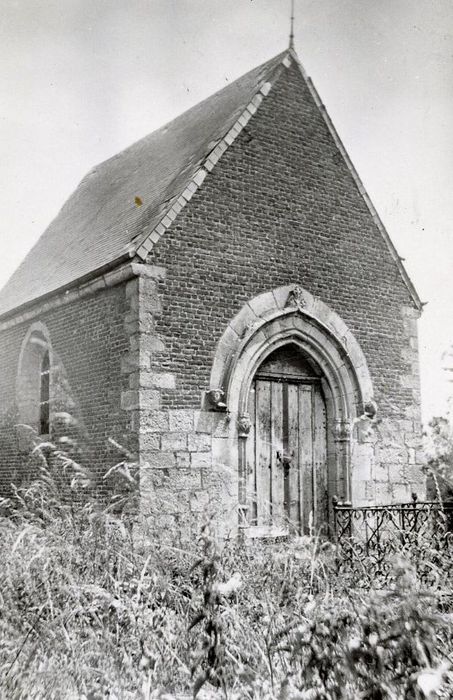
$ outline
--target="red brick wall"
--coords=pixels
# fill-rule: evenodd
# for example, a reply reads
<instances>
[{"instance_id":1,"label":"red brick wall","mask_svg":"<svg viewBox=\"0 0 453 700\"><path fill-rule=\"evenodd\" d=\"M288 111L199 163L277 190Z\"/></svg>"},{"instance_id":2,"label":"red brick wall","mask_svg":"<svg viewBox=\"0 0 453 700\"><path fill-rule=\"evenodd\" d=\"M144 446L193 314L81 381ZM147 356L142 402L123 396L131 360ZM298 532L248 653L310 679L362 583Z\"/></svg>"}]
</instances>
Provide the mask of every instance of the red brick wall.
<instances>
[{"instance_id":1,"label":"red brick wall","mask_svg":"<svg viewBox=\"0 0 453 700\"><path fill-rule=\"evenodd\" d=\"M176 374L176 388L163 392L163 407L199 407L202 390L207 388L215 345L228 323L246 301L267 290L295 281L319 297L341 315L360 343L369 363L378 402L384 397L401 411L415 400L413 390L402 386L400 376L413 370L402 358L401 348L408 343L401 308L413 304L396 266L297 68L293 66L285 72L263 102L257 113L206 179L200 189L151 253L149 261L167 268L167 281L162 289L163 311L155 326L166 347L166 355L155 355L156 366L164 361L166 370ZM384 401L379 407L385 414L388 406Z\"/></svg>"},{"instance_id":2,"label":"red brick wall","mask_svg":"<svg viewBox=\"0 0 453 700\"><path fill-rule=\"evenodd\" d=\"M126 309L125 285L114 287L43 313L33 320L43 322L49 331L54 359L53 376L58 388L58 396L51 408L69 412L77 421L76 427L68 430L81 452L74 452L82 463L94 471L98 478L98 487L101 493L109 488L100 477L108 467L118 462L121 454L106 441L111 437L133 450L137 450L136 441L129 435L129 417L121 408L121 393L128 379L121 374L121 359L129 349L129 339L125 332L124 321ZM33 466L25 454L20 454L14 426L18 419L15 392L19 353L22 342L32 322L0 331L0 487L2 493L6 493L12 481L17 483L30 476Z\"/></svg>"}]
</instances>

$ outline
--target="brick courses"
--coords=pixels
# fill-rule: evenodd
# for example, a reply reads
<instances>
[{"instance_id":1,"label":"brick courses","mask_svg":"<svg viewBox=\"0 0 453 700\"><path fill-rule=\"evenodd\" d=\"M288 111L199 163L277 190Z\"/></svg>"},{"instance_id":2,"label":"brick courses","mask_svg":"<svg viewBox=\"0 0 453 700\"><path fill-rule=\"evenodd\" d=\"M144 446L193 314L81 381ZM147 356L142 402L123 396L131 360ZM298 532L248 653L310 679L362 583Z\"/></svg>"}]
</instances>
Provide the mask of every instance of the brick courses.
<instances>
[{"instance_id":1,"label":"brick courses","mask_svg":"<svg viewBox=\"0 0 453 700\"><path fill-rule=\"evenodd\" d=\"M411 359L405 361L407 321L402 319L403 308L413 308L413 303L383 240L297 68L294 64L278 81L256 114L205 180L203 185L151 253L148 260L167 269L167 278L162 293L163 312L156 321L156 331L168 351L162 362L167 370L177 375L177 388L162 392L163 404L170 408L199 407L201 391L207 388L214 349L222 332L244 303L261 293L297 281L334 309L345 321L355 335L366 355L374 382L377 402L384 398L396 405L401 415L414 401L413 388L401 386L401 373L411 373Z\"/></svg>"},{"instance_id":2,"label":"brick courses","mask_svg":"<svg viewBox=\"0 0 453 700\"><path fill-rule=\"evenodd\" d=\"M129 347L124 321L126 305L124 284L94 294L40 314L39 319L48 328L54 356L53 383L59 386L58 406L53 402L52 411L68 411L77 421L76 439L81 450L80 458L83 464L92 470L98 477L98 494L105 495L108 487L100 478L108 468L120 460L122 454L107 441L111 437L127 449L137 453L137 437L131 433L128 414L121 409L120 397L126 380L121 373L121 361ZM0 331L0 489L3 494L8 492L11 482L22 482L30 477L31 466L24 454L19 454L15 426L18 420L15 391L20 348L31 322L27 322Z\"/></svg>"}]
</instances>

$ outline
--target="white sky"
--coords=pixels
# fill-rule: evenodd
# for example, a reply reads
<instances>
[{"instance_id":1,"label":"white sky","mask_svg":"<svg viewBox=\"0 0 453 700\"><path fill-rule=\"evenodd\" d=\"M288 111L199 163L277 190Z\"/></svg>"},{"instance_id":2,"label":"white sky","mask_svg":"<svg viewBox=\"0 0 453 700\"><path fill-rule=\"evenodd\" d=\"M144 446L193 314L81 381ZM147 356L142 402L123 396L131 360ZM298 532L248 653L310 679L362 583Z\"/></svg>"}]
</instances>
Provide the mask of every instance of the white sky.
<instances>
[{"instance_id":1,"label":"white sky","mask_svg":"<svg viewBox=\"0 0 453 700\"><path fill-rule=\"evenodd\" d=\"M290 0L0 0L0 283L1 287L88 170L232 80L287 47ZM420 325L422 388L425 418L444 411L448 388L441 367L441 354L453 340L453 79L453 3L449 0L296 0L296 48L304 66L312 78L347 149L423 300L428 301Z\"/></svg>"}]
</instances>

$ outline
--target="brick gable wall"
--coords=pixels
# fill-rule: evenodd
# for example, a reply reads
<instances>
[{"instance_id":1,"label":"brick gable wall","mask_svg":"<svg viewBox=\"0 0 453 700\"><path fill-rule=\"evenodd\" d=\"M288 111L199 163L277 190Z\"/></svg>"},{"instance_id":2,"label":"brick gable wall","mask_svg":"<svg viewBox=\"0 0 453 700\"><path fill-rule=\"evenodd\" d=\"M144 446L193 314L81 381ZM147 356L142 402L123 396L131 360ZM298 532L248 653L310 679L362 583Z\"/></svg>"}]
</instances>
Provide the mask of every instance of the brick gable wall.
<instances>
[{"instance_id":1,"label":"brick gable wall","mask_svg":"<svg viewBox=\"0 0 453 700\"><path fill-rule=\"evenodd\" d=\"M407 344L406 331L407 320L402 317L402 306L411 308L413 304L396 266L297 68L293 66L281 77L252 120L225 154L194 197L150 255L150 261L167 268L167 281L163 293L163 310L156 327L166 346L167 354L155 359L177 375L177 388L163 394L164 405L175 408L199 406L201 391L207 388L214 349L225 327L245 302L260 293L288 283L298 282L340 314L356 336L366 355L374 382L377 402L388 400L402 410L414 402L413 388L401 386L401 374L412 373L412 357L403 359L401 349Z\"/></svg>"}]
</instances>

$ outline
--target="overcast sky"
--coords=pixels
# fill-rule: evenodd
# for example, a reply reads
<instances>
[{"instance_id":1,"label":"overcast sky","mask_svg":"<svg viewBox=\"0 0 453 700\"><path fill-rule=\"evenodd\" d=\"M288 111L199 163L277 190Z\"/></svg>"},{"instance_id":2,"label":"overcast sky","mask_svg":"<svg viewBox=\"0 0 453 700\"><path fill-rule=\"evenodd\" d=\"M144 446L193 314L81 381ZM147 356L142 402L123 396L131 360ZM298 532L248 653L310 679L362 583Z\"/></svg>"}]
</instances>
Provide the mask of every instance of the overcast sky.
<instances>
[{"instance_id":1,"label":"overcast sky","mask_svg":"<svg viewBox=\"0 0 453 700\"><path fill-rule=\"evenodd\" d=\"M91 168L229 82L284 49L288 41L290 0L0 0L0 287L4 283L86 173ZM452 0L296 0L296 51L314 82L347 149L423 300L428 301L420 325L422 388L425 418L444 411L448 388L441 366L441 354L453 340L453 4Z\"/></svg>"}]
</instances>

